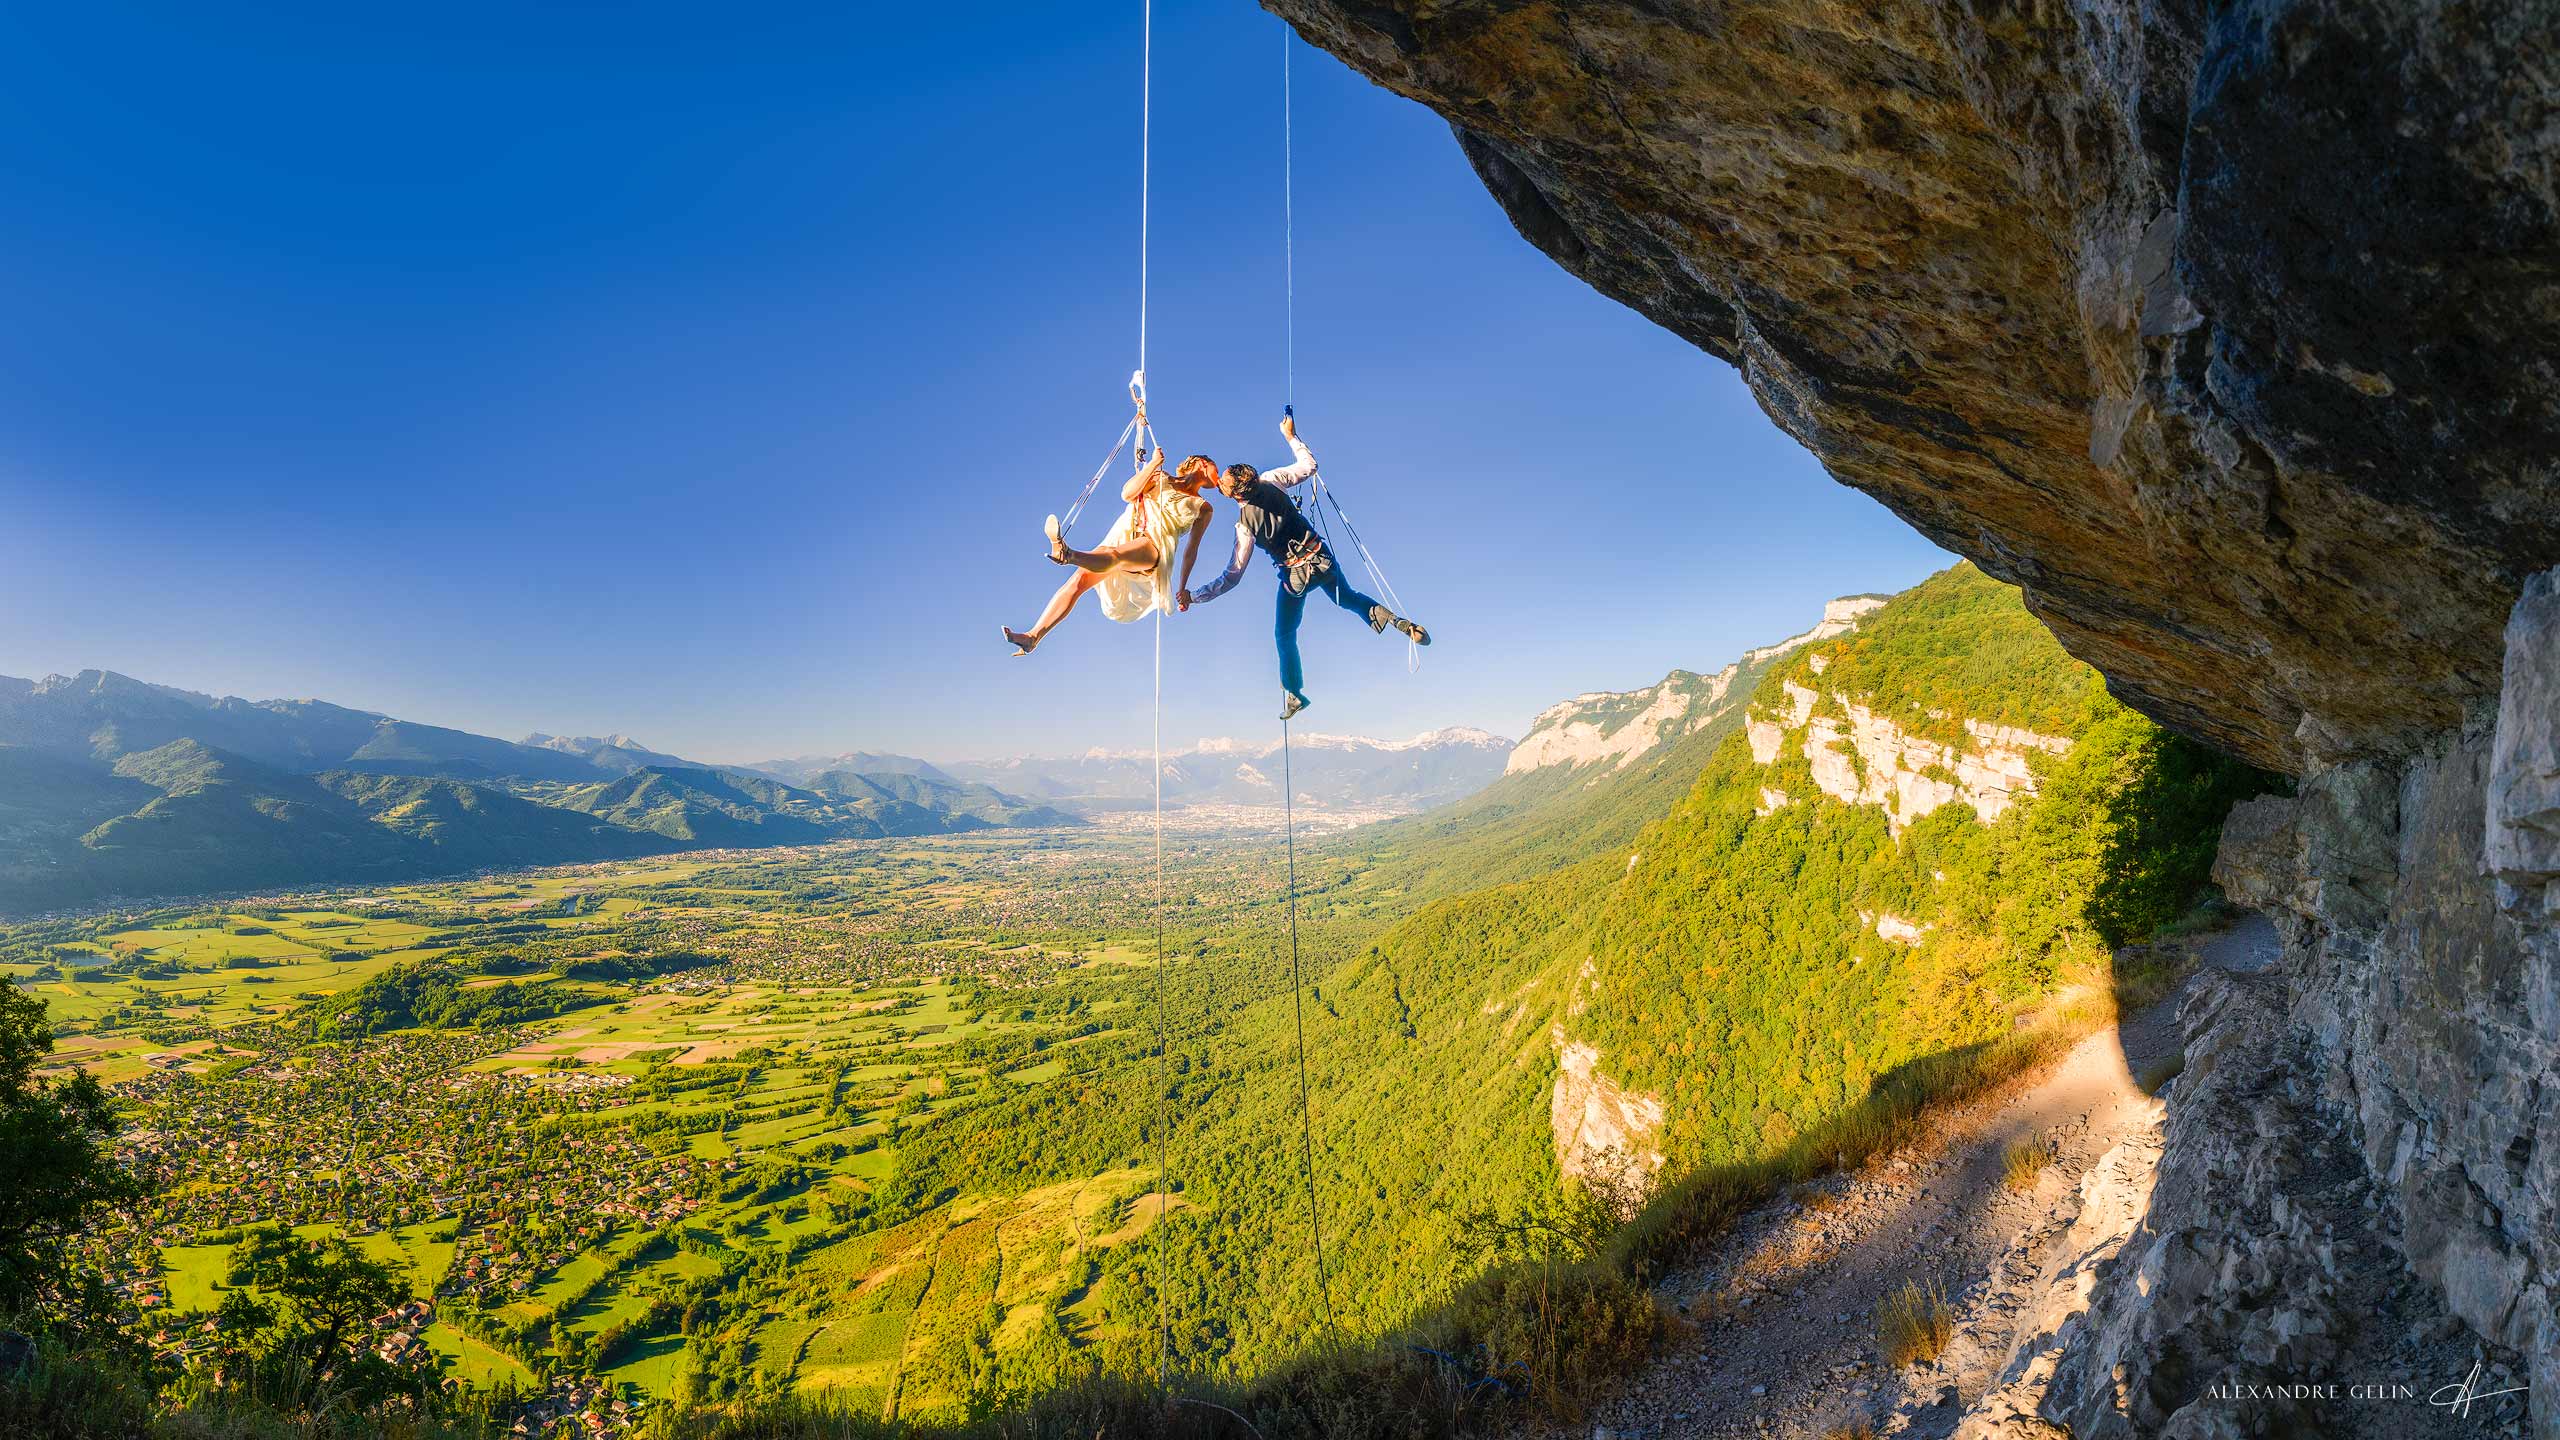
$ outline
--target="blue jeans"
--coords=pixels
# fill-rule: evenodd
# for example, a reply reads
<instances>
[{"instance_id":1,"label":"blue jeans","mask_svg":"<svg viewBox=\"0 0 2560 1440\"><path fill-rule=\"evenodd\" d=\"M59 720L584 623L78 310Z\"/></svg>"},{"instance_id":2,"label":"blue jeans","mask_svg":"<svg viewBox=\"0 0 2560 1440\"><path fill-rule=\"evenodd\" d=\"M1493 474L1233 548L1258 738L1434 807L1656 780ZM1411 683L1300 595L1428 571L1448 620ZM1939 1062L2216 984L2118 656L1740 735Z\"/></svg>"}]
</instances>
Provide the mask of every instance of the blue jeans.
<instances>
[{"instance_id":1,"label":"blue jeans","mask_svg":"<svg viewBox=\"0 0 2560 1440\"><path fill-rule=\"evenodd\" d=\"M1320 591L1366 622L1377 602L1350 587L1336 567L1330 564L1302 590L1292 587L1293 573L1283 570L1277 596L1274 632L1283 687L1292 693L1303 693L1303 669L1297 634L1310 592Z\"/></svg>"}]
</instances>

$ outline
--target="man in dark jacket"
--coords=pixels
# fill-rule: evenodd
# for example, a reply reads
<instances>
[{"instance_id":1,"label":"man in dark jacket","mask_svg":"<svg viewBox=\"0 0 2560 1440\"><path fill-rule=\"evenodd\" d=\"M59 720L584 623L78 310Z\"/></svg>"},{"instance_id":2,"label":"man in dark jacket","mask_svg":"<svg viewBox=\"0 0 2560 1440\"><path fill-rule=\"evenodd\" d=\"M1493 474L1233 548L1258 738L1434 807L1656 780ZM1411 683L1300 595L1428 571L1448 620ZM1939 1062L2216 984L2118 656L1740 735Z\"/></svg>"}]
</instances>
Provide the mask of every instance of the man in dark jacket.
<instances>
[{"instance_id":1,"label":"man in dark jacket","mask_svg":"<svg viewBox=\"0 0 2560 1440\"><path fill-rule=\"evenodd\" d=\"M1296 434L1293 417L1282 420L1281 431L1293 451L1293 464L1264 474L1248 464L1232 464L1218 477L1217 488L1238 507L1235 550L1226 571L1195 594L1188 586L1191 555L1187 555L1177 605L1181 609L1214 600L1236 586L1257 547L1270 556L1280 575L1274 630L1284 693L1282 719L1289 719L1307 706L1297 633L1310 592L1320 592L1368 622L1374 633L1393 627L1416 644L1430 644L1427 630L1354 589L1343 579L1329 549L1287 492L1317 475L1317 461Z\"/></svg>"}]
</instances>

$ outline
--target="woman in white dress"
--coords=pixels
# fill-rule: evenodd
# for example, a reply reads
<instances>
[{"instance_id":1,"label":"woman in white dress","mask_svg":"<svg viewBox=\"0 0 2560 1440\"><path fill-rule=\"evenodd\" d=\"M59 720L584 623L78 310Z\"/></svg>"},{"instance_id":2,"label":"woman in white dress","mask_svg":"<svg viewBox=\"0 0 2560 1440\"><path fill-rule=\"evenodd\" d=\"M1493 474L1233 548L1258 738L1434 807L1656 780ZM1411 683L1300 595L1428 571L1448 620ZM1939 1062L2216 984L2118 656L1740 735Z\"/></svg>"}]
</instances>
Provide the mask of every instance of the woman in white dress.
<instances>
[{"instance_id":1,"label":"woman in white dress","mask_svg":"<svg viewBox=\"0 0 2560 1440\"><path fill-rule=\"evenodd\" d=\"M1192 455L1170 476L1165 470L1161 446L1122 489L1127 508L1095 549L1083 552L1064 545L1057 515L1047 517L1050 559L1077 571L1056 590L1036 624L1027 632L1002 627L1017 656L1028 655L1089 591L1099 591L1105 616L1121 623L1135 622L1157 608L1172 610L1177 544L1183 546L1185 569L1209 527L1210 505L1198 494L1219 472L1208 456Z\"/></svg>"}]
</instances>

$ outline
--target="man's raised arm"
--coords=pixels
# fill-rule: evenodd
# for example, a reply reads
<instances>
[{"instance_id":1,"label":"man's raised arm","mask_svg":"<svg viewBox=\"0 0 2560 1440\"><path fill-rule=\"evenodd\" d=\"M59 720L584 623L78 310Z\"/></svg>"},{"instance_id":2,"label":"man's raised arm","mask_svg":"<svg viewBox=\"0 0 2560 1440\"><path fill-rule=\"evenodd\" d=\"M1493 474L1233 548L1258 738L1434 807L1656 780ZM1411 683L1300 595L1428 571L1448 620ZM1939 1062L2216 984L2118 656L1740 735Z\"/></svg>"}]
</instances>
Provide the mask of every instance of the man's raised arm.
<instances>
[{"instance_id":1,"label":"man's raised arm","mask_svg":"<svg viewBox=\"0 0 2560 1440\"><path fill-rule=\"evenodd\" d=\"M1263 472L1261 478L1285 490L1293 488L1317 474L1318 464L1308 447L1296 435L1294 417L1285 417L1281 423L1281 431L1291 448L1295 460L1289 466Z\"/></svg>"}]
</instances>

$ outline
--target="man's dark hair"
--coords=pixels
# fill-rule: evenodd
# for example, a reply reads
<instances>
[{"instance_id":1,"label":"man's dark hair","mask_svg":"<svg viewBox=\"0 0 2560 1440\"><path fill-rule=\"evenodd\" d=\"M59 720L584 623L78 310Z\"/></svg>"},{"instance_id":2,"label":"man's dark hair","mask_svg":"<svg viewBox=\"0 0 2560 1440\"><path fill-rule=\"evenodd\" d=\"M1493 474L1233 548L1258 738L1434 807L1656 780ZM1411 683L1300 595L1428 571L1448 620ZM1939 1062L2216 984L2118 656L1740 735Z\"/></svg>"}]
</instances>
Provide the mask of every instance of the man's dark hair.
<instances>
[{"instance_id":1,"label":"man's dark hair","mask_svg":"<svg viewBox=\"0 0 2560 1440\"><path fill-rule=\"evenodd\" d=\"M1251 483L1260 477L1257 468L1247 463L1238 462L1229 466L1225 472L1225 477L1230 483L1245 484Z\"/></svg>"}]
</instances>

